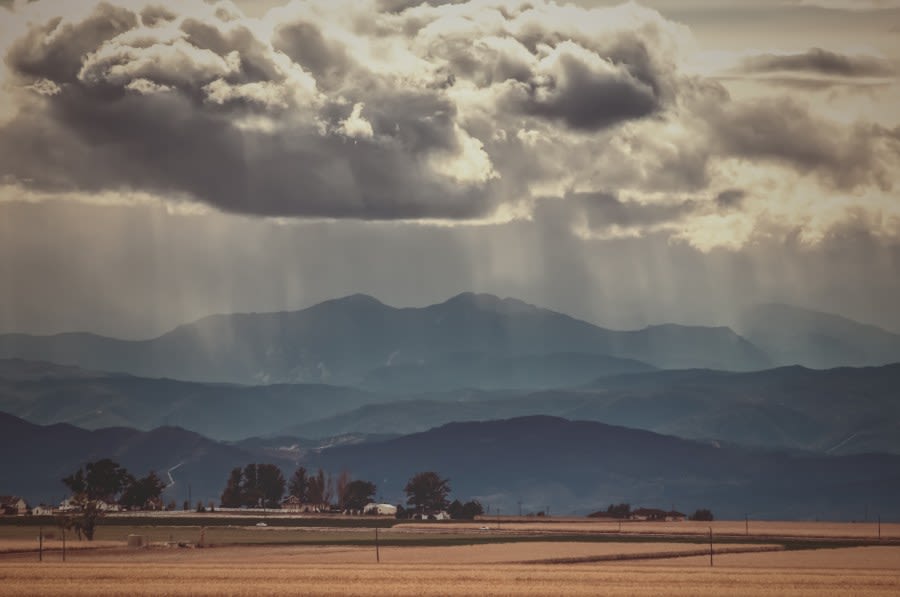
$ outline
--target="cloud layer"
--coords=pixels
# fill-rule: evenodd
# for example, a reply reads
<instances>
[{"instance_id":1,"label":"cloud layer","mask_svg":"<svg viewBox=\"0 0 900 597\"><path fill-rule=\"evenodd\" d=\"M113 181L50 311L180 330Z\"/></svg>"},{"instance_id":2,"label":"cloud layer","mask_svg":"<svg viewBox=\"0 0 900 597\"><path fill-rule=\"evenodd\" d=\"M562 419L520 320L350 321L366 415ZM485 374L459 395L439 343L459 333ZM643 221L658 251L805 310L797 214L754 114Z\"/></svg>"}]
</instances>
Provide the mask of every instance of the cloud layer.
<instances>
[{"instance_id":1,"label":"cloud layer","mask_svg":"<svg viewBox=\"0 0 900 597\"><path fill-rule=\"evenodd\" d=\"M590 9L540 0L471 0L462 2L300 0L250 19L232 2L114 0L107 2L21 3L5 14L3 99L12 108L0 115L0 176L2 197L128 197L148 195L174 205L203 205L227 212L274 217L481 223L538 218L561 213L583 237L638 236L663 230L700 248L741 246L754 231L779 220L788 227L816 227L814 239L842 217L810 213L810 193L841 197L833 212L864 211L889 235L898 232L897 211L884 202L896 183L900 129L864 122L838 122L813 112L801 96L778 96L758 102L734 99L723 84L684 70L693 43L688 29L636 4ZM741 64L744 73L801 72L847 77L892 77L896 72L889 61L812 49L805 53L756 55Z\"/></svg>"}]
</instances>

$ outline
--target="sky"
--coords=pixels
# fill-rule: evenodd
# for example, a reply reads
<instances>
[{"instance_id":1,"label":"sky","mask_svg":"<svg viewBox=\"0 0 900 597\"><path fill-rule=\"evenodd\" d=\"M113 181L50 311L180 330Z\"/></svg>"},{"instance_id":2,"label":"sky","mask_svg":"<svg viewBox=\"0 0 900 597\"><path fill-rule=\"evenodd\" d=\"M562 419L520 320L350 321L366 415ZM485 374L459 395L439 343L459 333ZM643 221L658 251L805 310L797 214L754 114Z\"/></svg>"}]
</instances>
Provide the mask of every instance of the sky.
<instances>
[{"instance_id":1,"label":"sky","mask_svg":"<svg viewBox=\"0 0 900 597\"><path fill-rule=\"evenodd\" d=\"M359 291L396 306L426 306L467 290L512 296L611 328L632 329L662 322L728 326L755 303L782 302L843 315L900 332L900 0L652 0L629 2L522 0L415 1L401 0L87 1L0 1L0 332L89 331L124 338L147 338L211 313L290 310Z\"/></svg>"}]
</instances>

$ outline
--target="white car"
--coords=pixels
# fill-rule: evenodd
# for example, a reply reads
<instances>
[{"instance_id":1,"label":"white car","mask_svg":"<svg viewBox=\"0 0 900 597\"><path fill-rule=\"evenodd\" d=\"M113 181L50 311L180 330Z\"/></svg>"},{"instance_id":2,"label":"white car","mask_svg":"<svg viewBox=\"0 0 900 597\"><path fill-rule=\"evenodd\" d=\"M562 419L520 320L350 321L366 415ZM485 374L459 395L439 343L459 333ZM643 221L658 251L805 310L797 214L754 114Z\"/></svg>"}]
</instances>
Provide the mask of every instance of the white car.
<instances>
[{"instance_id":1,"label":"white car","mask_svg":"<svg viewBox=\"0 0 900 597\"><path fill-rule=\"evenodd\" d=\"M254 526L261 527L266 527L268 526L267 523L261 521L255 524L257 525Z\"/></svg>"}]
</instances>

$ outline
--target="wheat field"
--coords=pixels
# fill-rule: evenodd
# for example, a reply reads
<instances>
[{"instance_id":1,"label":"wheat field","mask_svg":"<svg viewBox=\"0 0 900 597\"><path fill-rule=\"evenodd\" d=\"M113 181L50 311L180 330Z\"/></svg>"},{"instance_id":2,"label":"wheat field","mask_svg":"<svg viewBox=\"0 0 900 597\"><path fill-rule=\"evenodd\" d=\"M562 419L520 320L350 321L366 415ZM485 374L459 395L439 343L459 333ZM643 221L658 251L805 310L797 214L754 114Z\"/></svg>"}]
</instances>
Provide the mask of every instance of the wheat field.
<instances>
[{"instance_id":1,"label":"wheat field","mask_svg":"<svg viewBox=\"0 0 900 597\"><path fill-rule=\"evenodd\" d=\"M39 563L35 551L19 551L31 540L20 533L33 531L9 529L0 538L0 596L108 596L119 595L158 596L343 595L351 596L476 595L480 597L553 595L748 596L798 595L803 596L854 595L864 597L900 595L900 545L782 551L779 544L716 544L713 567L709 567L709 555L691 556L704 550L702 545L665 539L593 542L553 539L459 545L414 544L413 538L431 533L458 538L473 531L463 525L402 526L384 534L406 535L411 541L380 548L376 563L374 545L335 544L334 537L351 537L363 531L283 529L284 533L320 533L321 543L316 545L222 545L204 548L181 547L162 541L149 548L129 549L112 535L132 529L108 527L103 542L73 544L65 563L58 550L47 552ZM787 530L799 536L852 536L852 527L805 523L771 523L771 530ZM277 537L283 532L271 527L267 530L230 528L217 531L237 540ZM581 526L573 520L568 532L607 532L591 522ZM160 539L180 531L165 527L149 528L148 534ZM605 561L617 557L653 557L649 560ZM179 529L195 537L197 528ZM504 533L514 534L514 529L503 525ZM541 532L523 528L519 533Z\"/></svg>"},{"instance_id":2,"label":"wheat field","mask_svg":"<svg viewBox=\"0 0 900 597\"><path fill-rule=\"evenodd\" d=\"M361 547L325 546L239 546L200 549L156 548L147 549L105 548L74 552L62 563L58 554L45 555L45 562L37 562L33 553L7 554L0 561L0 596L81 596L148 595L168 596L333 595L362 596L467 595L492 596L579 595L752 596L797 595L804 596L855 595L865 597L900 595L900 547L868 547L786 552L715 554L716 565L710 569L707 557L683 557L642 562L549 565L522 563L553 555L558 557L674 550L692 547L681 544L610 544L532 543L436 547L394 547L381 549L381 563L375 563L373 549Z\"/></svg>"},{"instance_id":3,"label":"wheat field","mask_svg":"<svg viewBox=\"0 0 900 597\"><path fill-rule=\"evenodd\" d=\"M587 565L553 566L472 564L294 564L270 563L266 548L248 548L239 565L227 558L225 561L139 563L84 560L64 564L0 563L0 596L77 596L149 595L166 596L335 595L360 596L477 595L481 596L592 595L728 596L775 595L821 596L853 595L867 597L900 595L900 572L885 570L836 570L824 567L809 569L687 568L656 566Z\"/></svg>"}]
</instances>

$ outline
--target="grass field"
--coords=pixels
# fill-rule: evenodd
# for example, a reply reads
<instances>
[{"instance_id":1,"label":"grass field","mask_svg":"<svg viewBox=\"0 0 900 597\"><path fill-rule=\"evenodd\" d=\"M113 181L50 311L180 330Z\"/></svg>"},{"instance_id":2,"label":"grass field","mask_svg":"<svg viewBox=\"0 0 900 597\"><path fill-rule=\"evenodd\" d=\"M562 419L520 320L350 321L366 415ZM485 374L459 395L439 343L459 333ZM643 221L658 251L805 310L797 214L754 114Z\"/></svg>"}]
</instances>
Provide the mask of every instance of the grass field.
<instances>
[{"instance_id":1,"label":"grass field","mask_svg":"<svg viewBox=\"0 0 900 597\"><path fill-rule=\"evenodd\" d=\"M188 525L102 525L94 543L70 541L66 562L61 561L59 537L48 541L43 563L37 561L36 546L36 526L0 525L0 596L129 595L197 596L214 595L480 595L663 595L667 597L727 595L900 595L900 542L889 539L862 548L853 527L820 523L769 523L760 536L716 538L713 568L709 564L708 544L702 542L709 526L680 526L677 534L653 526L630 525L620 534L595 523L563 522L552 524L503 521L500 530L480 531L470 524L402 525L380 530L379 563L375 563L374 529L328 526L210 526L203 532L209 548L196 548L201 527ZM130 532L143 535L153 543L149 548L125 548L125 539ZM731 523L716 523L714 533L725 533Z\"/></svg>"},{"instance_id":2,"label":"grass field","mask_svg":"<svg viewBox=\"0 0 900 597\"><path fill-rule=\"evenodd\" d=\"M829 567L826 560L814 567L735 566L697 567L681 564L685 558L644 565L600 564L542 565L479 563L447 563L454 558L445 548L392 548L398 550L427 551L416 555L417 563L328 563L321 559L340 559L337 548L320 548L324 553L308 553L310 548L278 547L238 547L201 550L144 550L138 558L126 553L81 552L67 563L0 561L0 596L122 595L198 596L215 595L284 595L411 596L428 594L497 596L520 595L655 595L666 596L795 595L810 596L851 595L870 597L900 594L900 572L895 569L862 569ZM350 560L362 548L343 548ZM745 556L769 558L783 554L760 553Z\"/></svg>"}]
</instances>

